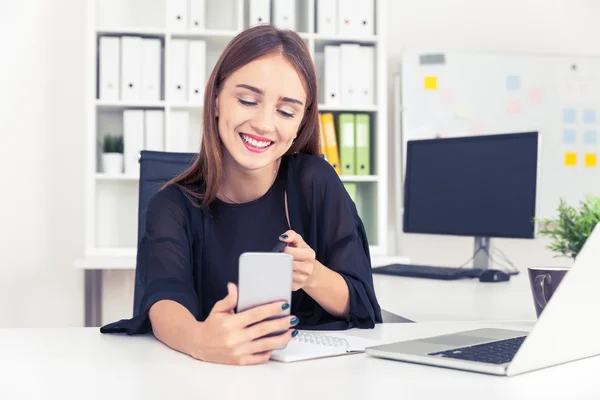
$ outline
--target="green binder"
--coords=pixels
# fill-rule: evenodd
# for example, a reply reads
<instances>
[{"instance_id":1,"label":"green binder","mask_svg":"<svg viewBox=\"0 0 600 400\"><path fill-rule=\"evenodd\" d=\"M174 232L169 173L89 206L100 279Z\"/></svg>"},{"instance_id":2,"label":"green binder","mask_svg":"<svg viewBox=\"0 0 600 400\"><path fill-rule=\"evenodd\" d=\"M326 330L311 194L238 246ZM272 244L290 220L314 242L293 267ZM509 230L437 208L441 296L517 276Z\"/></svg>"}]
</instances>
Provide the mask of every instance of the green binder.
<instances>
[{"instance_id":1,"label":"green binder","mask_svg":"<svg viewBox=\"0 0 600 400\"><path fill-rule=\"evenodd\" d=\"M356 158L355 135L355 121L354 114L343 113L338 116L338 124L339 146L340 153L341 175L356 175Z\"/></svg>"},{"instance_id":2,"label":"green binder","mask_svg":"<svg viewBox=\"0 0 600 400\"><path fill-rule=\"evenodd\" d=\"M371 175L370 162L370 118L368 114L358 114L355 116L356 156L356 175Z\"/></svg>"}]
</instances>

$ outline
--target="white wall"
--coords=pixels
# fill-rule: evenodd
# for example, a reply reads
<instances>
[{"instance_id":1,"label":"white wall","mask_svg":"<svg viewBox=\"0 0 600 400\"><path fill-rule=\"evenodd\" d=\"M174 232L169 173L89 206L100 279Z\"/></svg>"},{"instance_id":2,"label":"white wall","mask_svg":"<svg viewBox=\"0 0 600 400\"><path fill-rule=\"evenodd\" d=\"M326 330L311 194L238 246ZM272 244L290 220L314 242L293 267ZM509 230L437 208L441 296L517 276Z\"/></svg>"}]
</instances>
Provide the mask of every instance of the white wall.
<instances>
[{"instance_id":1,"label":"white wall","mask_svg":"<svg viewBox=\"0 0 600 400\"><path fill-rule=\"evenodd\" d=\"M392 76L400 71L402 49L417 47L440 50L489 51L523 53L548 53L553 54L600 55L600 25L596 22L600 16L600 2L593 0L443 0L389 0L387 13L390 95ZM410 257L412 263L457 266L468 260L473 252L473 239L448 236L407 234L399 233L399 254ZM545 237L532 240L492 239L492 244L498 247L521 269L534 265L564 265L569 263L567 259L557 258L545 247L550 242ZM393 117L390 103L390 125ZM392 231L390 236L394 239L396 232ZM391 161L394 153L389 154Z\"/></svg>"},{"instance_id":2,"label":"white wall","mask_svg":"<svg viewBox=\"0 0 600 400\"><path fill-rule=\"evenodd\" d=\"M83 247L83 157L85 117L84 112L84 3L80 0L29 0L25 1L2 1L0 7L0 41L2 52L0 67L0 129L2 140L0 147L1 194L0 199L0 316L0 327L79 326L83 320L83 275L72 268L73 260Z\"/></svg>"},{"instance_id":3,"label":"white wall","mask_svg":"<svg viewBox=\"0 0 600 400\"><path fill-rule=\"evenodd\" d=\"M83 325L83 274L73 269L72 262L83 253L84 211L84 140L85 116L84 101L85 55L84 30L85 2L80 0L0 1L0 34L3 55L0 64L0 130L3 140L0 150L2 185L0 200L0 305L0 327L79 326ZM600 13L600 2L592 0L490 0L389 0L388 11L389 77L398 71L402 48L418 46L452 49L560 53L600 55L600 25L596 24ZM472 254L471 239L437 236L401 235L401 252L416 261L447 265L462 263ZM104 322L128 316L131 309L131 272L116 272L105 278ZM520 265L559 263L544 249L545 241L496 240L496 245Z\"/></svg>"}]
</instances>

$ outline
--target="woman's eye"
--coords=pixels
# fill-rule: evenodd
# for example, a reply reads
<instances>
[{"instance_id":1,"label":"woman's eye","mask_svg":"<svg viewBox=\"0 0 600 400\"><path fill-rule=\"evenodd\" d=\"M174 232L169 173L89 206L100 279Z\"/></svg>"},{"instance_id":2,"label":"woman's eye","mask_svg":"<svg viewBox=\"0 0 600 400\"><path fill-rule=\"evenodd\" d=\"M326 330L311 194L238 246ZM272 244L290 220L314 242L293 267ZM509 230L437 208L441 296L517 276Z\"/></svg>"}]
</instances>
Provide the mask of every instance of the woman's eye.
<instances>
[{"instance_id":1,"label":"woman's eye","mask_svg":"<svg viewBox=\"0 0 600 400\"><path fill-rule=\"evenodd\" d=\"M293 118L295 114L287 112L283 110L278 110L279 113L286 118Z\"/></svg>"},{"instance_id":2,"label":"woman's eye","mask_svg":"<svg viewBox=\"0 0 600 400\"><path fill-rule=\"evenodd\" d=\"M238 99L239 103L245 106L254 106L258 104L255 102L246 101L241 99Z\"/></svg>"}]
</instances>

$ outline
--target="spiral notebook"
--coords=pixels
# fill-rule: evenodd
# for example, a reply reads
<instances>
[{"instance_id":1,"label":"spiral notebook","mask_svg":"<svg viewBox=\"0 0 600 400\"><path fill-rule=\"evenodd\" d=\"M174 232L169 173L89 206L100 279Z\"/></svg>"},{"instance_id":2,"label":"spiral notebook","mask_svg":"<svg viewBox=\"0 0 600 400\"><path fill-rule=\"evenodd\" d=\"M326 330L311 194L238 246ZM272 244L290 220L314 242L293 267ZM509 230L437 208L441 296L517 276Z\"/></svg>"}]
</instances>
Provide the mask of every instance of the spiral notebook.
<instances>
[{"instance_id":1,"label":"spiral notebook","mask_svg":"<svg viewBox=\"0 0 600 400\"><path fill-rule=\"evenodd\" d=\"M366 347L377 345L376 341L347 335L337 332L329 334L316 333L299 331L298 335L292 339L284 349L273 351L270 359L275 361L286 362L290 362L343 355L364 352Z\"/></svg>"}]
</instances>

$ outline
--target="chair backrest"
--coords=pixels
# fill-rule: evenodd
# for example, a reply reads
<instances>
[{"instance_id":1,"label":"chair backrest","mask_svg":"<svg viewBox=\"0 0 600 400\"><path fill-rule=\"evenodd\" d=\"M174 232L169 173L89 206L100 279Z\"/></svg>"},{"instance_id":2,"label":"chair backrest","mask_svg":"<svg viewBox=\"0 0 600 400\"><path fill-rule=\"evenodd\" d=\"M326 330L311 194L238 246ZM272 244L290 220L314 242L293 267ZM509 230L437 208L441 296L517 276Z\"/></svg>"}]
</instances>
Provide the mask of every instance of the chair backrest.
<instances>
[{"instance_id":1,"label":"chair backrest","mask_svg":"<svg viewBox=\"0 0 600 400\"><path fill-rule=\"evenodd\" d=\"M139 160L140 166L139 194L138 205L138 226L137 243L138 249L145 231L146 221L146 210L152 196L157 193L164 184L174 177L186 170L195 160L197 153L181 153L150 151L141 151ZM141 266L137 264L135 274L134 303L133 316L139 315L141 300L143 296L143 286L141 281L144 271L141 271Z\"/></svg>"}]
</instances>

